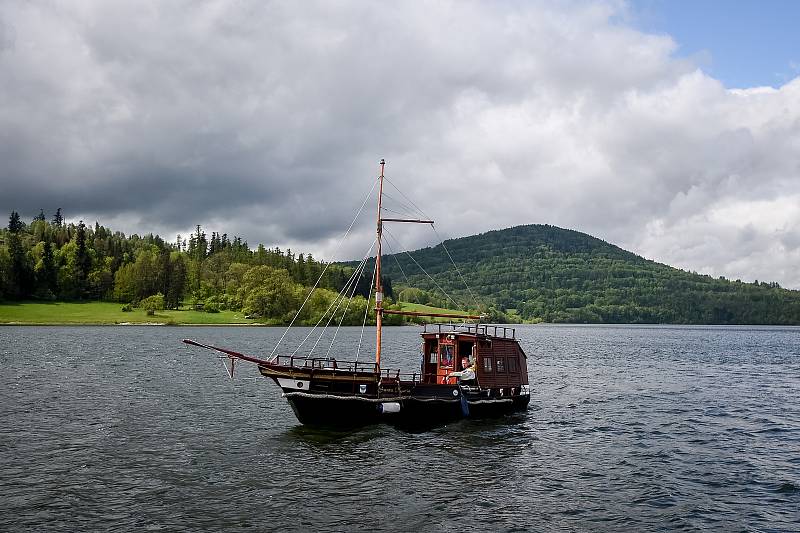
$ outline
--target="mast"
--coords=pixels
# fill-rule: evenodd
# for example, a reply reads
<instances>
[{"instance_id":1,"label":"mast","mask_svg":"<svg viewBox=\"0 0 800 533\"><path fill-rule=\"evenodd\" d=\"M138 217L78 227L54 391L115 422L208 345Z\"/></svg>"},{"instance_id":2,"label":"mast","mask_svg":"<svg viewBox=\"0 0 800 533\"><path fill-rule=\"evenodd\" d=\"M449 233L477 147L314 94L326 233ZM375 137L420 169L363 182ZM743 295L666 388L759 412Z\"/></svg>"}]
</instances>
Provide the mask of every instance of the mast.
<instances>
[{"instance_id":1,"label":"mast","mask_svg":"<svg viewBox=\"0 0 800 533\"><path fill-rule=\"evenodd\" d=\"M381 212L382 200L382 193L384 178L384 172L385 160L381 158L380 165L379 188L377 214L377 245L375 286L376 302L376 369L380 372L382 325L382 320L383 310L382 306L383 294L381 274L381 260L382 250L381 246L382 228Z\"/></svg>"},{"instance_id":2,"label":"mast","mask_svg":"<svg viewBox=\"0 0 800 533\"><path fill-rule=\"evenodd\" d=\"M383 299L383 289L381 273L382 237L382 222L433 224L434 220L387 218L381 218L382 204L382 193L384 181L384 174L385 160L381 158L380 165L379 188L377 212L377 249L375 273L376 317L376 369L380 372L382 325L382 319L384 314L411 316L422 316L480 320L484 316L482 315L418 312L391 310L384 310L382 305Z\"/></svg>"}]
</instances>

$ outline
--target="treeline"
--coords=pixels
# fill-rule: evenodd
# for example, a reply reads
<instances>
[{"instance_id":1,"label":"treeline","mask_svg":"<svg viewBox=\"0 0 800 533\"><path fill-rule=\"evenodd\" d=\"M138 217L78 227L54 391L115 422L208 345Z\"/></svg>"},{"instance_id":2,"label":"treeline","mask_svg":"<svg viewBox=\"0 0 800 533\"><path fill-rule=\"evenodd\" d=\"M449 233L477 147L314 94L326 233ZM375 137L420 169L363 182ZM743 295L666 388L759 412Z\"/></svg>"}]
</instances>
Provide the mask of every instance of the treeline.
<instances>
[{"instance_id":1,"label":"treeline","mask_svg":"<svg viewBox=\"0 0 800 533\"><path fill-rule=\"evenodd\" d=\"M385 305L393 306L392 278L401 301L484 312L492 322L527 320L537 322L717 324L800 324L800 291L784 290L776 283L734 281L687 272L650 261L583 233L545 225L517 227L449 241L444 243L459 269L454 269L442 245L395 256L383 260ZM309 255L260 245L253 249L243 239L213 232L209 238L199 224L191 235L168 242L156 235L125 235L98 224L66 223L60 209L48 220L43 211L27 224L13 211L7 228L0 229L0 300L104 300L151 308L189 308L213 312L224 310L240 311L269 323L288 323L301 306L318 278L320 283L295 323L314 324L335 314L331 323L360 324L365 314L372 323L374 302L367 302L370 293L372 260L353 279L355 264L326 264ZM352 300L340 303L337 296L342 289ZM417 263L436 279L435 284L421 271Z\"/></svg>"},{"instance_id":2,"label":"treeline","mask_svg":"<svg viewBox=\"0 0 800 533\"><path fill-rule=\"evenodd\" d=\"M371 279L367 270L352 279L353 267L320 262L310 255L260 245L253 249L243 239L213 232L209 238L199 224L190 236L178 235L173 243L151 234L142 237L115 232L99 224L66 223L59 208L49 221L43 211L29 223L24 223L16 212L12 212L7 229L0 230L0 300L98 300L115 301L135 307L141 302L156 308L178 309L184 306L209 312L224 310L239 311L271 323L286 323L295 315L315 282L319 279L318 289L309 299L297 323L315 323L327 312L335 315L333 323L361 324L368 306ZM353 299L337 306L337 296L342 289ZM391 297L391 280L384 278L387 296Z\"/></svg>"},{"instance_id":3,"label":"treeline","mask_svg":"<svg viewBox=\"0 0 800 533\"><path fill-rule=\"evenodd\" d=\"M412 257L433 277L441 288L460 302L471 301L471 294L465 288L461 275L484 306L495 310L510 320L581 323L757 324L800 324L800 291L782 289L777 283L732 281L684 271L648 260L588 235L547 225L528 225L448 241L444 244L461 272L454 269L442 245L410 252ZM404 252L383 260L385 272L396 280L396 289L402 301L411 296L420 303L443 303L445 296Z\"/></svg>"}]
</instances>

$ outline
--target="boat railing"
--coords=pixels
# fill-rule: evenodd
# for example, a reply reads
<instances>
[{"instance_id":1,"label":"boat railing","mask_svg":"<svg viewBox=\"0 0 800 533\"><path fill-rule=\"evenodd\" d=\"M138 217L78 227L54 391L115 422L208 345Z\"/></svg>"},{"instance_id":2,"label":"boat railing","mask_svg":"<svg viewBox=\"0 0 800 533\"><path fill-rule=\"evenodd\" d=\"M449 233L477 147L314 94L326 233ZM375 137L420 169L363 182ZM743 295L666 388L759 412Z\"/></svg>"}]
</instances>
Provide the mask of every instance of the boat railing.
<instances>
[{"instance_id":1,"label":"boat railing","mask_svg":"<svg viewBox=\"0 0 800 533\"><path fill-rule=\"evenodd\" d=\"M288 356L278 355L272 363L285 367L301 369L339 371L349 373L365 373L378 374L381 380L385 382L410 382L416 384L421 382L421 374L417 372L413 373L405 373L397 369L378 369L375 362L338 360L332 357L312 358L307 358L303 356Z\"/></svg>"},{"instance_id":2,"label":"boat railing","mask_svg":"<svg viewBox=\"0 0 800 533\"><path fill-rule=\"evenodd\" d=\"M359 373L377 373L378 371L376 363L367 361L356 361L338 360L332 357L311 358L303 356L286 356L280 355L275 358L273 362L278 365L288 367L302 369L316 369L335 370Z\"/></svg>"},{"instance_id":3,"label":"boat railing","mask_svg":"<svg viewBox=\"0 0 800 533\"><path fill-rule=\"evenodd\" d=\"M433 323L435 324L424 324L424 333L438 333L459 332L496 337L515 339L515 328L497 325L477 324Z\"/></svg>"},{"instance_id":4,"label":"boat railing","mask_svg":"<svg viewBox=\"0 0 800 533\"><path fill-rule=\"evenodd\" d=\"M411 373L404 373L397 369L381 369L381 382L383 386L392 385L400 386L400 383L416 385L420 383L422 376L419 372Z\"/></svg>"},{"instance_id":5,"label":"boat railing","mask_svg":"<svg viewBox=\"0 0 800 533\"><path fill-rule=\"evenodd\" d=\"M381 377L406 381L417 381L420 376L420 372L408 373L409 372L404 373L397 369L381 369Z\"/></svg>"}]
</instances>

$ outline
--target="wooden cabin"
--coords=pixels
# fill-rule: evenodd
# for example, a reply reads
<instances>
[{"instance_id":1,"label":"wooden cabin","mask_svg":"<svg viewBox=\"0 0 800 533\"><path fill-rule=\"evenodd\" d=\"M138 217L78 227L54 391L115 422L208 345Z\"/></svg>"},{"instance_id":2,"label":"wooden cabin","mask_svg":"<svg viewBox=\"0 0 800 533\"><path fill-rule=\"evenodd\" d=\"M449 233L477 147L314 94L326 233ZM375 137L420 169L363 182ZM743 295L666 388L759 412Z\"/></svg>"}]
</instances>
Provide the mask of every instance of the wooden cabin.
<instances>
[{"instance_id":1,"label":"wooden cabin","mask_svg":"<svg viewBox=\"0 0 800 533\"><path fill-rule=\"evenodd\" d=\"M515 389L517 393L523 385L528 386L527 358L515 336L514 328L483 325L469 325L435 324L426 326L422 336L423 340L422 383L429 384L458 384L458 377L446 377L453 372L459 372L471 365L470 360L475 360L476 378L475 383L463 383L485 389Z\"/></svg>"}]
</instances>

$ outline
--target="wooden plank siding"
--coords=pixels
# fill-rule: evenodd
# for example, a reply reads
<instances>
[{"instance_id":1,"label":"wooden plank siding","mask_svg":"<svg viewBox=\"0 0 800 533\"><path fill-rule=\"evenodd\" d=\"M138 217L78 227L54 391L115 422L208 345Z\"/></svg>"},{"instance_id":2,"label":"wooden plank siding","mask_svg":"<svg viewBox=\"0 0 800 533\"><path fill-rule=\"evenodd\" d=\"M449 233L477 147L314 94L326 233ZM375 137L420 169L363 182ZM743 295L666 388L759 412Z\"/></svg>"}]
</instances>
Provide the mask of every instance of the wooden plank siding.
<instances>
[{"instance_id":1,"label":"wooden plank siding","mask_svg":"<svg viewBox=\"0 0 800 533\"><path fill-rule=\"evenodd\" d=\"M493 339L490 346L487 342L478 342L478 356L477 375L480 386L488 388L515 387L528 384L528 380L526 358L518 344L514 340L498 339ZM488 358L491 360L491 371L488 371L484 361ZM509 360L515 360L514 370L510 370ZM498 361L502 363L502 371L498 371Z\"/></svg>"}]
</instances>

